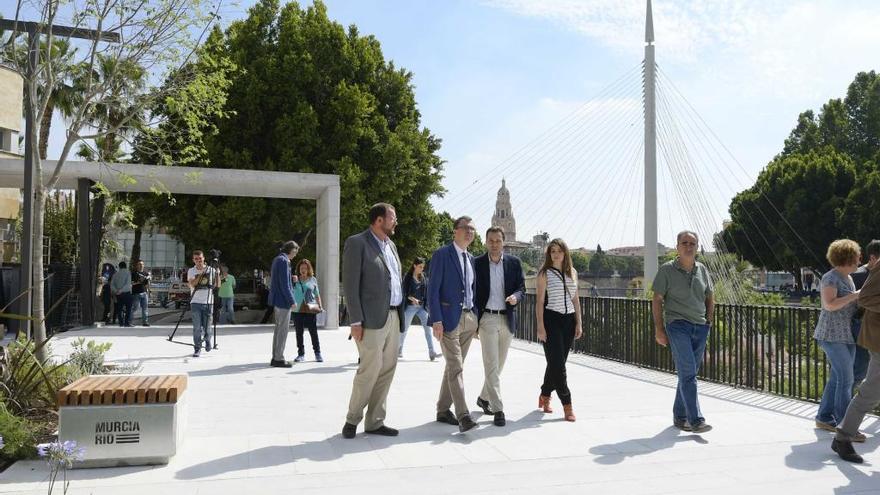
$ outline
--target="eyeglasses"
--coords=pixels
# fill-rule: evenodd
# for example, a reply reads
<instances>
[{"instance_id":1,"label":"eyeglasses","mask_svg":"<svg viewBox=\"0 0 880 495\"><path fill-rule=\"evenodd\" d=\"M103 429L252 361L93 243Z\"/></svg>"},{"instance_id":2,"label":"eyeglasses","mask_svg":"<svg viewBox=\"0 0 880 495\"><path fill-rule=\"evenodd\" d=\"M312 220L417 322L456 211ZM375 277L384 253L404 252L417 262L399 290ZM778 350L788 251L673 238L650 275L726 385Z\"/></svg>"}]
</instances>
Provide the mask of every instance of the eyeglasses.
<instances>
[{"instance_id":1,"label":"eyeglasses","mask_svg":"<svg viewBox=\"0 0 880 495\"><path fill-rule=\"evenodd\" d=\"M695 246L698 244L694 242L692 242L684 241L680 243L681 245L690 246Z\"/></svg>"},{"instance_id":2,"label":"eyeglasses","mask_svg":"<svg viewBox=\"0 0 880 495\"><path fill-rule=\"evenodd\" d=\"M456 229L465 230L469 232L474 232L477 230L472 226L460 226Z\"/></svg>"}]
</instances>

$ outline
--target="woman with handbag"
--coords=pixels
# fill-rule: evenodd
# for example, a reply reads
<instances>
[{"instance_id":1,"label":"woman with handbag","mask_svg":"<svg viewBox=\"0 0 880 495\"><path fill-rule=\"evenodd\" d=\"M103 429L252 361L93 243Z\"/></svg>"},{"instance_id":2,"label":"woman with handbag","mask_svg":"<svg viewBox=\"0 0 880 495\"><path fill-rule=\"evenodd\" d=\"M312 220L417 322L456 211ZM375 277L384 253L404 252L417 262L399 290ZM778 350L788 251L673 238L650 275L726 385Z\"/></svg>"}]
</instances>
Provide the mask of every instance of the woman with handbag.
<instances>
[{"instance_id":1,"label":"woman with handbag","mask_svg":"<svg viewBox=\"0 0 880 495\"><path fill-rule=\"evenodd\" d=\"M536 276L536 307L541 309L536 310L537 324L537 338L543 345L547 365L539 399L539 407L546 413L552 413L550 405L551 393L555 390L563 405L565 421L575 421L565 365L573 340L580 338L582 334L581 313L577 285L577 273L573 266L569 250L563 239L553 239L547 246L543 265Z\"/></svg>"},{"instance_id":2,"label":"woman with handbag","mask_svg":"<svg viewBox=\"0 0 880 495\"><path fill-rule=\"evenodd\" d=\"M294 300L296 305L293 314L294 325L295 325L298 354L294 361L301 362L305 361L304 340L304 329L308 329L316 362L323 362L317 331L317 314L323 311L317 280L314 275L314 269L309 259L302 259L297 265L296 274L294 278Z\"/></svg>"}]
</instances>

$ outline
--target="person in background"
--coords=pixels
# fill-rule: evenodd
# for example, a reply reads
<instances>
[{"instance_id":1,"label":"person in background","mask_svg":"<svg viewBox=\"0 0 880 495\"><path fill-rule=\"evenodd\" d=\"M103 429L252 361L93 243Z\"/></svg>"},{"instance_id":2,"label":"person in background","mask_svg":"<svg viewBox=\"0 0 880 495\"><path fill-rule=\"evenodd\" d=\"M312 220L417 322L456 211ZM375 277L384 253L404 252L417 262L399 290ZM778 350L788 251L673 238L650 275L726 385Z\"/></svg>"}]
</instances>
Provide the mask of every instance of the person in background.
<instances>
[{"instance_id":1,"label":"person in background","mask_svg":"<svg viewBox=\"0 0 880 495\"><path fill-rule=\"evenodd\" d=\"M284 359L284 355L289 329L291 312L295 306L291 277L290 260L294 258L299 250L299 246L295 241L291 240L282 244L278 254L273 261L271 271L271 282L269 298L269 302L274 309L274 315L275 327L273 335L272 356L269 366L276 367L288 368L293 365Z\"/></svg>"},{"instance_id":2,"label":"person in background","mask_svg":"<svg viewBox=\"0 0 880 495\"><path fill-rule=\"evenodd\" d=\"M304 330L308 329L316 362L323 362L317 330L317 313L305 311L303 305L310 303L317 304L318 311L323 311L318 285L311 262L307 259L302 259L297 265L296 271L297 275L293 277L294 297L295 302L293 316L297 342L298 354L294 361L301 362L305 361L304 340Z\"/></svg>"},{"instance_id":3,"label":"person in background","mask_svg":"<svg viewBox=\"0 0 880 495\"><path fill-rule=\"evenodd\" d=\"M427 277L424 272L425 266L425 258L416 257L403 280L403 291L405 298L404 302L405 306L403 328L400 339L398 358L402 358L405 339L414 317L418 317L423 328L428 350L430 362L442 355L434 351L432 330L428 323L429 317L427 310Z\"/></svg>"},{"instance_id":4,"label":"person in background","mask_svg":"<svg viewBox=\"0 0 880 495\"><path fill-rule=\"evenodd\" d=\"M101 278L101 298L103 309L102 319L106 324L115 323L116 319L115 309L113 307L114 298L110 285L112 277L116 272L116 268L110 263L104 263L102 267Z\"/></svg>"},{"instance_id":5,"label":"person in background","mask_svg":"<svg viewBox=\"0 0 880 495\"><path fill-rule=\"evenodd\" d=\"M132 314L140 308L142 322L142 326L149 327L150 325L148 321L149 315L149 311L148 307L151 276L150 272L146 270L143 260L137 261L131 274L132 280Z\"/></svg>"},{"instance_id":6,"label":"person in background","mask_svg":"<svg viewBox=\"0 0 880 495\"><path fill-rule=\"evenodd\" d=\"M111 280L111 289L116 299L116 317L121 327L131 327L132 293L132 282L131 273L127 268L127 264L123 261L118 264L119 269L113 276Z\"/></svg>"},{"instance_id":7,"label":"person in background","mask_svg":"<svg viewBox=\"0 0 880 495\"><path fill-rule=\"evenodd\" d=\"M218 294L221 300L220 315L220 324L235 324L234 315L234 290L236 283L236 279L229 271L227 265L221 265L220 286Z\"/></svg>"}]
</instances>

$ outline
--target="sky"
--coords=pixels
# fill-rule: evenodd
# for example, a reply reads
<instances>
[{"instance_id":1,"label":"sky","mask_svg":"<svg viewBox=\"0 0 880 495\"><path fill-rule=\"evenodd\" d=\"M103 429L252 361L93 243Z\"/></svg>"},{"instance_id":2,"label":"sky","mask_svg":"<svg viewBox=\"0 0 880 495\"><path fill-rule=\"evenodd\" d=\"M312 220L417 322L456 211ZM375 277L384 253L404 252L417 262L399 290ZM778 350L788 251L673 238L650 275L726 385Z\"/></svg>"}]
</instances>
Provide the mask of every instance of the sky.
<instances>
[{"instance_id":1,"label":"sky","mask_svg":"<svg viewBox=\"0 0 880 495\"><path fill-rule=\"evenodd\" d=\"M433 198L434 206L456 215L472 215L480 231L488 227L502 176L508 181L520 241L542 231L566 239L571 247L642 245L643 194L641 70L645 41L645 0L325 0L330 18L344 25L356 24L362 34L373 34L381 43L385 58L412 72L422 124L443 140L445 198ZM750 186L762 168L778 153L801 111L820 108L830 98L843 97L856 72L880 69L880 3L875 0L654 0L654 26L659 77L658 228L660 242L672 246L676 231L694 227L704 238L722 227L732 195ZM224 23L244 16L252 0L223 8Z\"/></svg>"}]
</instances>

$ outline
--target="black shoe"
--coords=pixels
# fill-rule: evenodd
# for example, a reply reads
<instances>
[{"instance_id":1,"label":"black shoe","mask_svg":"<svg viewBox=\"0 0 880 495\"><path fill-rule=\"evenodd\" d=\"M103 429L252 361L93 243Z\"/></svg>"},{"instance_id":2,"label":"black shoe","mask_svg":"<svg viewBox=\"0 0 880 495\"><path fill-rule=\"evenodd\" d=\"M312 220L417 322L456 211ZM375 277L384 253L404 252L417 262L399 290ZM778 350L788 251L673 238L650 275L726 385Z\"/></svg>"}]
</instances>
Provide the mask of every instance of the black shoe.
<instances>
[{"instance_id":1,"label":"black shoe","mask_svg":"<svg viewBox=\"0 0 880 495\"><path fill-rule=\"evenodd\" d=\"M852 442L843 440L839 440L835 438L832 442L831 446L832 450L838 454L843 460L854 463L863 463L863 457L856 453L852 445Z\"/></svg>"},{"instance_id":2,"label":"black shoe","mask_svg":"<svg viewBox=\"0 0 880 495\"><path fill-rule=\"evenodd\" d=\"M199 348L197 349L195 349L193 355L191 356L198 358L196 357L200 357L201 349Z\"/></svg>"},{"instance_id":3,"label":"black shoe","mask_svg":"<svg viewBox=\"0 0 880 495\"><path fill-rule=\"evenodd\" d=\"M688 431L688 432L692 431L691 425L685 420L678 419L674 419L673 426L683 431Z\"/></svg>"},{"instance_id":4,"label":"black shoe","mask_svg":"<svg viewBox=\"0 0 880 495\"><path fill-rule=\"evenodd\" d=\"M482 410L484 414L488 415L492 415L494 413L490 410L489 406L489 402L485 400L480 397L478 397L476 403Z\"/></svg>"},{"instance_id":5,"label":"black shoe","mask_svg":"<svg viewBox=\"0 0 880 495\"><path fill-rule=\"evenodd\" d=\"M212 342L208 341L205 348L206 352L210 352L213 348L211 343Z\"/></svg>"},{"instance_id":6,"label":"black shoe","mask_svg":"<svg viewBox=\"0 0 880 495\"><path fill-rule=\"evenodd\" d=\"M282 361L270 360L270 367L291 368L292 364L288 361Z\"/></svg>"},{"instance_id":7,"label":"black shoe","mask_svg":"<svg viewBox=\"0 0 880 495\"><path fill-rule=\"evenodd\" d=\"M388 427L383 425L376 429L368 431L365 431L365 433L378 435L385 436L398 436L399 432L398 430Z\"/></svg>"},{"instance_id":8,"label":"black shoe","mask_svg":"<svg viewBox=\"0 0 880 495\"><path fill-rule=\"evenodd\" d=\"M506 421L504 413L501 411L494 413L494 418L493 423L497 426L501 427L506 425Z\"/></svg>"},{"instance_id":9,"label":"black shoe","mask_svg":"<svg viewBox=\"0 0 880 495\"><path fill-rule=\"evenodd\" d=\"M148 323L143 323L142 326L145 327L149 327L152 326Z\"/></svg>"},{"instance_id":10,"label":"black shoe","mask_svg":"<svg viewBox=\"0 0 880 495\"><path fill-rule=\"evenodd\" d=\"M437 421L443 423L455 426L459 426L459 422L450 410L445 411L437 413Z\"/></svg>"},{"instance_id":11,"label":"black shoe","mask_svg":"<svg viewBox=\"0 0 880 495\"><path fill-rule=\"evenodd\" d=\"M356 436L356 432L357 426L346 422L343 427L342 432L342 436L347 439L352 439Z\"/></svg>"},{"instance_id":12,"label":"black shoe","mask_svg":"<svg viewBox=\"0 0 880 495\"><path fill-rule=\"evenodd\" d=\"M459 431L463 433L477 426L477 425L467 413L459 419Z\"/></svg>"}]
</instances>

